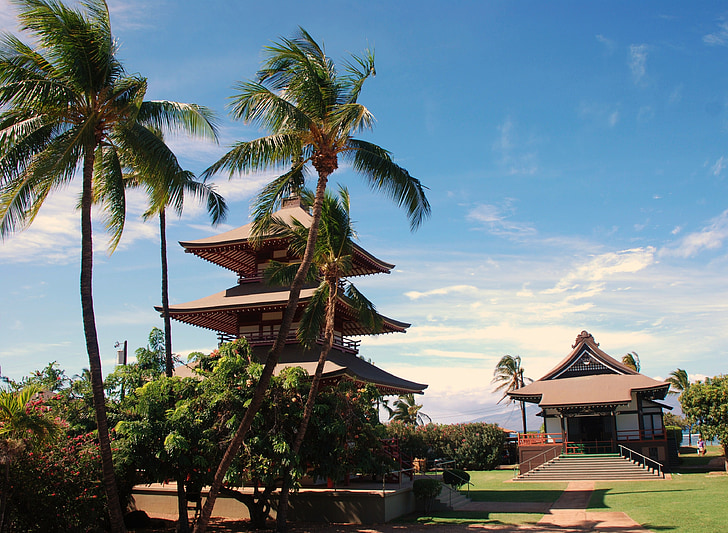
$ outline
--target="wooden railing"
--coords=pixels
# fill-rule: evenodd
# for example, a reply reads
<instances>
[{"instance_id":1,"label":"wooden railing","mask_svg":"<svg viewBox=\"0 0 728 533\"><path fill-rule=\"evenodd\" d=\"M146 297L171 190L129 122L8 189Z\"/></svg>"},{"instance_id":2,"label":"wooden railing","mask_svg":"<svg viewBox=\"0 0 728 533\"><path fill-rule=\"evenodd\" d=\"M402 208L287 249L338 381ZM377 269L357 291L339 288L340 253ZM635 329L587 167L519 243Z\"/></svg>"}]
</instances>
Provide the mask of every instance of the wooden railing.
<instances>
[{"instance_id":1,"label":"wooden railing","mask_svg":"<svg viewBox=\"0 0 728 533\"><path fill-rule=\"evenodd\" d=\"M623 430L617 431L617 441L629 441L652 440L666 440L666 432L664 428L656 428L658 429L642 430Z\"/></svg>"},{"instance_id":2,"label":"wooden railing","mask_svg":"<svg viewBox=\"0 0 728 533\"><path fill-rule=\"evenodd\" d=\"M564 443L564 437L563 433L522 433L518 435L518 445L521 446Z\"/></svg>"},{"instance_id":3,"label":"wooden railing","mask_svg":"<svg viewBox=\"0 0 728 533\"><path fill-rule=\"evenodd\" d=\"M623 430L617 431L617 441L645 441L666 440L666 431L662 428L649 430ZM565 443L565 436L561 433L527 433L518 435L518 445L523 446ZM582 444L598 448L614 447L612 441L596 441L569 442L567 448L575 445ZM571 451L568 448L566 453L584 453ZM600 452L590 452L593 453L602 453Z\"/></svg>"},{"instance_id":4,"label":"wooden railing","mask_svg":"<svg viewBox=\"0 0 728 533\"><path fill-rule=\"evenodd\" d=\"M248 341L251 346L256 346L273 344L277 336L277 332L268 334L252 333L244 333L243 335ZM344 337L340 335L334 335L334 347L354 353L358 353L360 341L355 341ZM286 338L286 343L293 343L298 342L295 331L291 331ZM316 340L317 344L323 344L324 340L323 336L319 336Z\"/></svg>"}]
</instances>

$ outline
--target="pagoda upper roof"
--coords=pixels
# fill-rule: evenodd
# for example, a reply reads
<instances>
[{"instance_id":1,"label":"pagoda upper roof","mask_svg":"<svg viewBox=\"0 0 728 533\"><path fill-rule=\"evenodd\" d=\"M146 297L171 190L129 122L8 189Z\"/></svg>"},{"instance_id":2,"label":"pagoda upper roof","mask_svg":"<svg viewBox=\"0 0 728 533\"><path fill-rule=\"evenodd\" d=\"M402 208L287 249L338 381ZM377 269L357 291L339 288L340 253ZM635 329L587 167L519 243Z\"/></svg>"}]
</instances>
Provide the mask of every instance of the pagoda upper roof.
<instances>
[{"instance_id":1,"label":"pagoda upper roof","mask_svg":"<svg viewBox=\"0 0 728 533\"><path fill-rule=\"evenodd\" d=\"M253 223L248 224L217 235L191 241L180 241L186 252L194 254L208 261L235 272L250 275L257 273L257 258L256 251L265 246L273 246L284 250L287 246L284 238L272 236L263 238L257 246L251 242ZM379 273L389 273L395 265L382 261L354 243L353 262L351 276L356 276ZM283 207L273 215L290 225L295 218L306 227L310 227L312 217L308 211L302 207L299 199L295 198L285 201Z\"/></svg>"},{"instance_id":2,"label":"pagoda upper roof","mask_svg":"<svg viewBox=\"0 0 728 533\"><path fill-rule=\"evenodd\" d=\"M289 296L289 288L273 287L258 283L244 283L203 298L183 304L169 305L170 317L179 321L201 327L237 336L239 332L237 314L243 311L255 311L266 312L281 311L286 307ZM336 314L344 319L342 335L347 336L354 336L375 334L371 330L364 328L355 320L356 314L343 295L337 299ZM404 332L410 325L381 315L383 320L382 333ZM310 301L316 288L306 287L301 290L298 307L305 307ZM161 313L161 307L154 307Z\"/></svg>"},{"instance_id":3,"label":"pagoda upper roof","mask_svg":"<svg viewBox=\"0 0 728 533\"><path fill-rule=\"evenodd\" d=\"M578 336L571 352L554 368L538 380L517 390L508 392L509 396L515 400L537 403L542 407L559 407L563 408L576 407L623 405L632 402L634 392L650 399L663 399L669 390L669 383L655 380L640 373L616 360L601 350L591 334L583 330Z\"/></svg>"}]
</instances>

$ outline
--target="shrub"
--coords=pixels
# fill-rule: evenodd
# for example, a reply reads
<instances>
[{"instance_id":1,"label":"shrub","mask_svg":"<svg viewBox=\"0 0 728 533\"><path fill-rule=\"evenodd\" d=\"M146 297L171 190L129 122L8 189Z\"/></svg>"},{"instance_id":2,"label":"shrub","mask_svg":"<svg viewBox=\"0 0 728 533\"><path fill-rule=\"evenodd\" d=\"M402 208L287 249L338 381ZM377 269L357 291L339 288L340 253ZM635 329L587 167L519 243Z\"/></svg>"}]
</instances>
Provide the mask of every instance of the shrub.
<instances>
[{"instance_id":1,"label":"shrub","mask_svg":"<svg viewBox=\"0 0 728 533\"><path fill-rule=\"evenodd\" d=\"M399 439L401 450L412 457L424 457L429 459L444 458L449 458L454 460L458 467L468 470L490 470L499 465L502 459L506 436L502 429L495 424L479 423L445 425L433 424L428 424L424 426L410 426L396 422L390 422L387 426L387 436Z\"/></svg>"},{"instance_id":2,"label":"shrub","mask_svg":"<svg viewBox=\"0 0 728 533\"><path fill-rule=\"evenodd\" d=\"M466 471L458 469L452 469L443 471L442 479L445 484L457 489L466 484L470 481L470 475Z\"/></svg>"},{"instance_id":3,"label":"shrub","mask_svg":"<svg viewBox=\"0 0 728 533\"><path fill-rule=\"evenodd\" d=\"M62 437L42 450L26 453L11 466L11 484L7 512L9 530L31 532L66 531L73 532L100 531L107 522L106 498L102 482L101 466L98 445L90 434L73 437ZM122 498L128 498L130 487L123 487Z\"/></svg>"},{"instance_id":4,"label":"shrub","mask_svg":"<svg viewBox=\"0 0 728 533\"><path fill-rule=\"evenodd\" d=\"M416 499L423 501L424 510L425 514L430 512L435 499L440 493L442 488L442 484L439 480L428 477L416 479L413 484L413 492Z\"/></svg>"}]
</instances>

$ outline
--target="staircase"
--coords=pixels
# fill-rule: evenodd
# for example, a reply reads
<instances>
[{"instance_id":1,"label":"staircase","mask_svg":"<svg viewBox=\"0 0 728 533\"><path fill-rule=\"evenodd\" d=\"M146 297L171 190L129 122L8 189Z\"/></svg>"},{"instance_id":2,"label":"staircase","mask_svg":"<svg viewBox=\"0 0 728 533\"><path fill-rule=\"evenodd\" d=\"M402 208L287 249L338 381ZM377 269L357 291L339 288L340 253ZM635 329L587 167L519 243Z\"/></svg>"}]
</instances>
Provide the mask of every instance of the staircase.
<instances>
[{"instance_id":1,"label":"staircase","mask_svg":"<svg viewBox=\"0 0 728 533\"><path fill-rule=\"evenodd\" d=\"M582 455L572 454L568 455L562 455L514 479L518 481L555 481L604 480L643 480L662 479L661 475L655 471L633 462L617 454Z\"/></svg>"},{"instance_id":2,"label":"staircase","mask_svg":"<svg viewBox=\"0 0 728 533\"><path fill-rule=\"evenodd\" d=\"M467 496L443 483L441 491L433 506L433 510L458 510L472 502Z\"/></svg>"},{"instance_id":3,"label":"staircase","mask_svg":"<svg viewBox=\"0 0 728 533\"><path fill-rule=\"evenodd\" d=\"M381 439L383 453L388 457L392 459L397 466L397 471L386 475L386 481L393 482L401 482L403 474L413 481L414 476L414 463L412 458L402 452L399 445L398 439L393 438L389 439Z\"/></svg>"}]
</instances>

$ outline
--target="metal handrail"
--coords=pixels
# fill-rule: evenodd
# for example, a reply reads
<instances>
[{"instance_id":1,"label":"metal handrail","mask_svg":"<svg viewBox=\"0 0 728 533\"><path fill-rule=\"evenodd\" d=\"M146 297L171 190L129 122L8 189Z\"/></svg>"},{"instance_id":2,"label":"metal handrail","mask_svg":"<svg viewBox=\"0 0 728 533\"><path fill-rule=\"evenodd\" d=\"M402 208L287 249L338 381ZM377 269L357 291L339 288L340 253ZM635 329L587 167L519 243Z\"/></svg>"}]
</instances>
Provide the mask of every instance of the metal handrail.
<instances>
[{"instance_id":1,"label":"metal handrail","mask_svg":"<svg viewBox=\"0 0 728 533\"><path fill-rule=\"evenodd\" d=\"M414 468L412 467L410 468L402 469L398 470L394 470L390 471L383 475L383 482L382 495L385 496L386 494L386 483L387 477L393 475L397 475L398 479L399 487L402 488L402 476L410 471L414 476Z\"/></svg>"},{"instance_id":2,"label":"metal handrail","mask_svg":"<svg viewBox=\"0 0 728 533\"><path fill-rule=\"evenodd\" d=\"M549 453L556 451L557 455L548 460L556 459L555 458L563 453L563 449L557 447L553 447L527 460L525 464L531 464L533 460L534 460ZM532 470L532 468L529 468L524 472L521 473L526 473ZM543 462L538 465L539 466L546 463L548 461L544 460ZM519 463L518 468L520 470L521 465ZM514 467L514 473L515 473L516 469ZM514 474L514 478L518 476Z\"/></svg>"},{"instance_id":3,"label":"metal handrail","mask_svg":"<svg viewBox=\"0 0 728 533\"><path fill-rule=\"evenodd\" d=\"M635 455L639 457L643 460L641 464L643 467L647 468L647 463L648 461L656 465L658 474L663 478L665 478L664 470L664 466L659 462L622 445L619 445L620 455L631 461L636 462L632 459L632 455ZM624 453L629 451L629 457Z\"/></svg>"}]
</instances>

